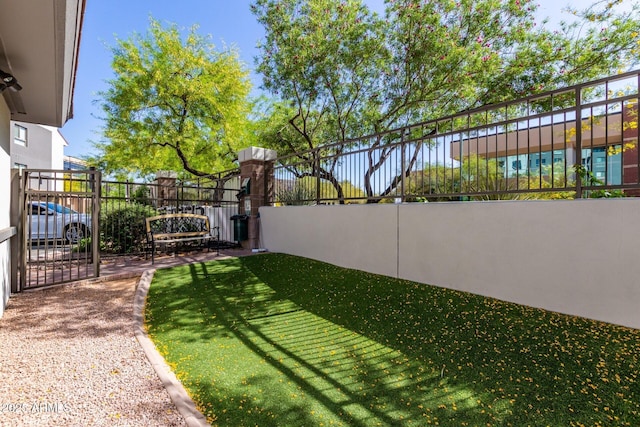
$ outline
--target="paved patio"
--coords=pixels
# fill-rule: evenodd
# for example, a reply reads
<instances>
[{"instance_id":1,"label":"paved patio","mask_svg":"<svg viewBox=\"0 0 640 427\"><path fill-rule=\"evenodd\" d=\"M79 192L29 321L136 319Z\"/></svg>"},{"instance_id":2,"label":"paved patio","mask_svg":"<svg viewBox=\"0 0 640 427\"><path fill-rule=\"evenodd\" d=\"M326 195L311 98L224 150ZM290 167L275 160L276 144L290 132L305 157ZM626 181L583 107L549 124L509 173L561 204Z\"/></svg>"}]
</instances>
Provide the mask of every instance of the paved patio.
<instances>
[{"instance_id":1,"label":"paved patio","mask_svg":"<svg viewBox=\"0 0 640 427\"><path fill-rule=\"evenodd\" d=\"M123 276L140 275L145 271L152 269L168 268L173 266L200 262L204 262L218 258L243 256L252 255L252 250L237 248L221 249L219 255L214 251L191 252L157 256L153 265L150 259L136 259L121 257L110 259L103 259L100 268L100 273L101 279L111 279Z\"/></svg>"}]
</instances>

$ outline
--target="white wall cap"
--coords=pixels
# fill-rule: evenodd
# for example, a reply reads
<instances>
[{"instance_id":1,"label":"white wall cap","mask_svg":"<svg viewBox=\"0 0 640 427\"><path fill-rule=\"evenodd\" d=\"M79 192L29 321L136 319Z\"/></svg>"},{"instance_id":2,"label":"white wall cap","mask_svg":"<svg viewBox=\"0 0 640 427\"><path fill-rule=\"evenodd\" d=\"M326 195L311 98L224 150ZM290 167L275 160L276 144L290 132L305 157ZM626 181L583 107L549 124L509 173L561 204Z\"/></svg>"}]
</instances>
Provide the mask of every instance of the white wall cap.
<instances>
[{"instance_id":1,"label":"white wall cap","mask_svg":"<svg viewBox=\"0 0 640 427\"><path fill-rule=\"evenodd\" d=\"M239 162L242 162L252 160L269 161L277 159L277 153L275 150L267 149L259 147L249 147L242 150L238 153L238 158Z\"/></svg>"}]
</instances>

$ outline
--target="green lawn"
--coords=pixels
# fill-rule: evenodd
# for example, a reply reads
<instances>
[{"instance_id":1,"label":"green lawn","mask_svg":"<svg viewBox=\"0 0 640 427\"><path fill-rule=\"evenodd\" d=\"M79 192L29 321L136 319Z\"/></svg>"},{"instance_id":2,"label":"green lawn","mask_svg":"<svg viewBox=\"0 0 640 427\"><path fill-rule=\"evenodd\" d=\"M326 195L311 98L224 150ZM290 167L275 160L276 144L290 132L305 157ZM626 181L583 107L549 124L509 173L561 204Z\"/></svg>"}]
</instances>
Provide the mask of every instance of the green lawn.
<instances>
[{"instance_id":1,"label":"green lawn","mask_svg":"<svg viewBox=\"0 0 640 427\"><path fill-rule=\"evenodd\" d=\"M146 306L146 326L154 342L212 424L223 426L373 426L377 425L504 426L640 426L640 331L540 310L461 292L350 270L302 258L278 254L265 254L156 271Z\"/></svg>"}]
</instances>

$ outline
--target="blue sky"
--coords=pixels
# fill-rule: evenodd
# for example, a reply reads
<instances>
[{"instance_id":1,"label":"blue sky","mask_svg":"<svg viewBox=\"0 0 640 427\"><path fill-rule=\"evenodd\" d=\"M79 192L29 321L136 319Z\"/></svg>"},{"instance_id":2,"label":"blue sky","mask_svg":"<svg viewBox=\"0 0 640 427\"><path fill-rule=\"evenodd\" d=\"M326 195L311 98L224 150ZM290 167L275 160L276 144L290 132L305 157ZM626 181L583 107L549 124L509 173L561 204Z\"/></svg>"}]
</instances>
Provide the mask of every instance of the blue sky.
<instances>
[{"instance_id":1,"label":"blue sky","mask_svg":"<svg viewBox=\"0 0 640 427\"><path fill-rule=\"evenodd\" d=\"M242 61L252 70L257 53L256 44L264 35L263 29L250 11L251 0L88 0L84 20L74 100L74 117L63 127L62 133L70 145L65 150L66 155L81 157L91 154L94 150L92 141L100 141L100 109L96 101L98 92L106 89L106 81L112 77L110 47L114 46L117 38L126 40L133 32L146 33L150 16L164 23L174 23L181 27L188 28L195 24L199 24L199 34L210 34L215 45L221 48L225 44L239 49ZM540 0L539 16L551 16L551 22L557 22L560 16L568 17L560 11L569 3L576 5L589 4L587 0L568 1L558 0ZM373 10L384 11L383 0L365 0ZM252 74L255 91L260 84L259 76Z\"/></svg>"}]
</instances>

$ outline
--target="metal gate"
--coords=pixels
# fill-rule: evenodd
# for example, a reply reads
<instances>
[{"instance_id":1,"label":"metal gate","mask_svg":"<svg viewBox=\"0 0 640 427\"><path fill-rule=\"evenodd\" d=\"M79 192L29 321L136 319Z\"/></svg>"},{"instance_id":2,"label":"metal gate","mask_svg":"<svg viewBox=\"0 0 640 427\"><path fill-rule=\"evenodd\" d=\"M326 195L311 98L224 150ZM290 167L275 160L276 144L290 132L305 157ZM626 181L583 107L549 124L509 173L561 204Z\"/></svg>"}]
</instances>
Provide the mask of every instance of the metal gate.
<instances>
[{"instance_id":1,"label":"metal gate","mask_svg":"<svg viewBox=\"0 0 640 427\"><path fill-rule=\"evenodd\" d=\"M20 260L19 265L18 292L27 289L46 286L99 276L99 239L92 236L100 236L98 228L100 209L99 199L101 175L99 171L91 170L78 171L40 170L32 170L24 169L19 177L18 226Z\"/></svg>"}]
</instances>

